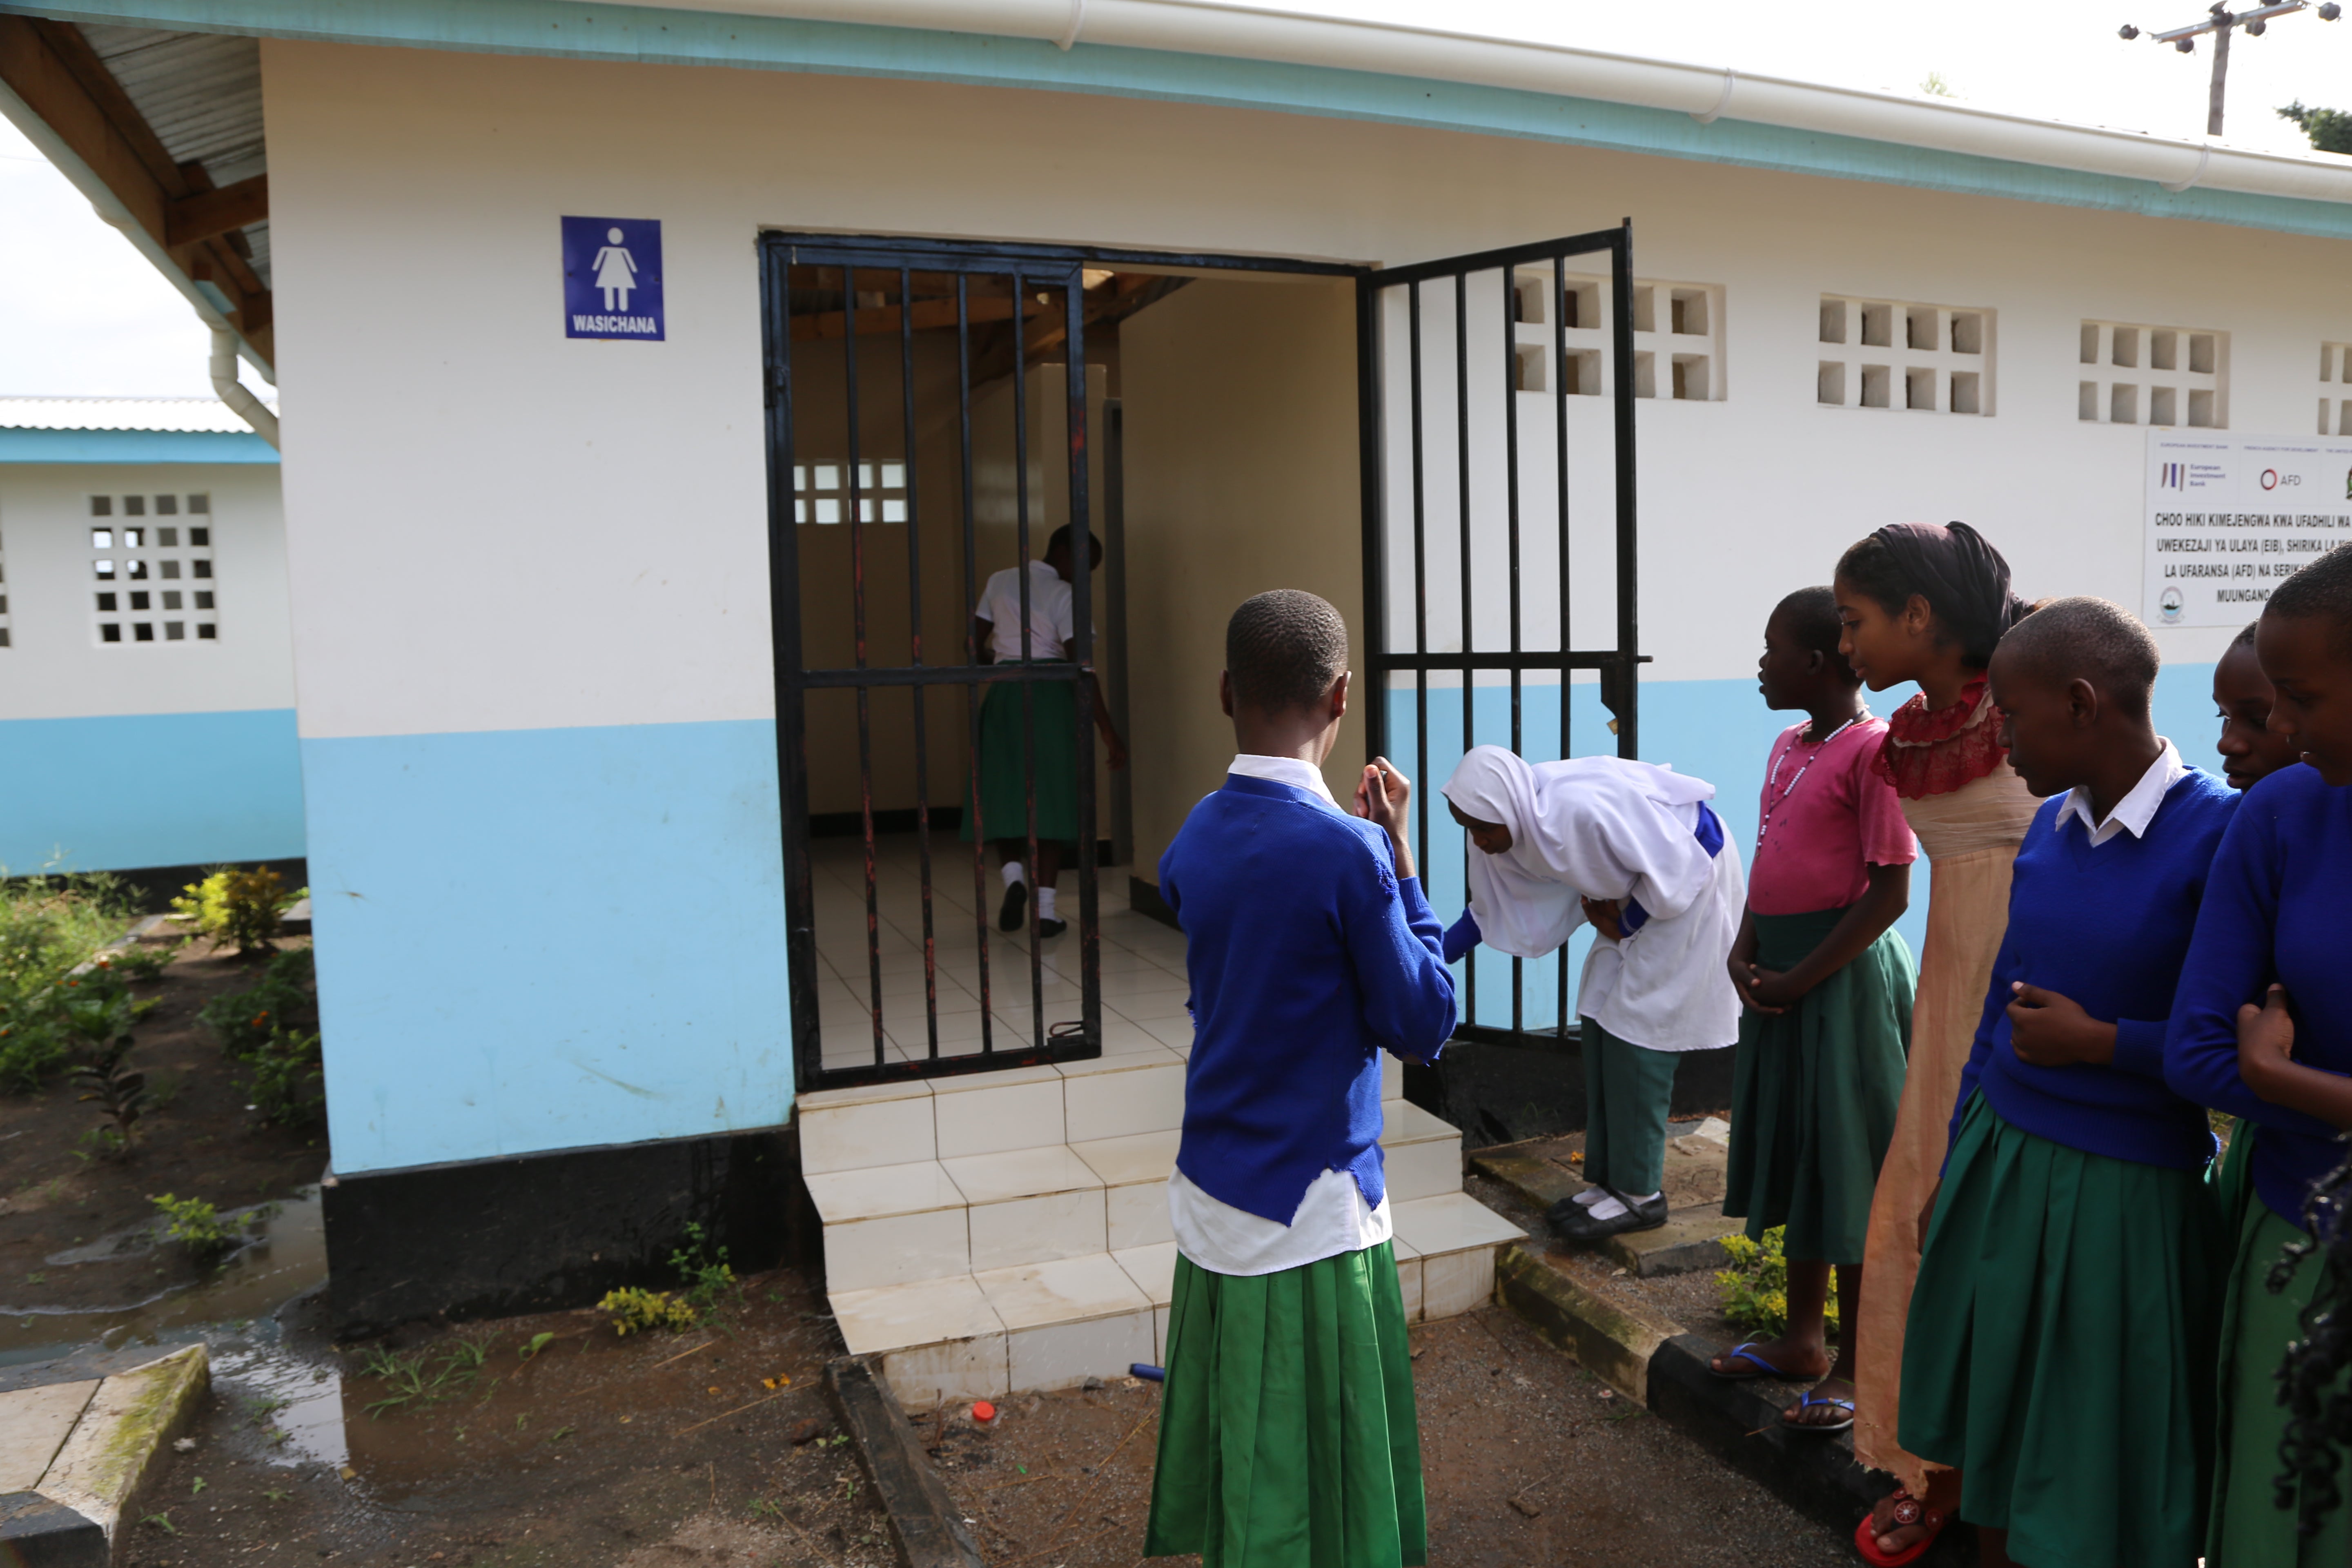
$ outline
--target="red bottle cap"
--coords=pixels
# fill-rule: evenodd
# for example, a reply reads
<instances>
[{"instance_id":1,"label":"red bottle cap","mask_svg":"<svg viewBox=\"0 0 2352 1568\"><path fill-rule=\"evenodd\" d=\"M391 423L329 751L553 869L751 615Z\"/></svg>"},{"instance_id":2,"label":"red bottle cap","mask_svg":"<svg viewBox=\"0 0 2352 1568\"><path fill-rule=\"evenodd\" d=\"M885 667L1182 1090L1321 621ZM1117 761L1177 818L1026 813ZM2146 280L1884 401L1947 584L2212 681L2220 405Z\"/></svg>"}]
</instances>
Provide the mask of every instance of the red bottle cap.
<instances>
[{"instance_id":1,"label":"red bottle cap","mask_svg":"<svg viewBox=\"0 0 2352 1568\"><path fill-rule=\"evenodd\" d=\"M971 1414L974 1420L982 1423L992 1421L997 1414L993 1404L985 1400L975 1402L971 1408Z\"/></svg>"}]
</instances>

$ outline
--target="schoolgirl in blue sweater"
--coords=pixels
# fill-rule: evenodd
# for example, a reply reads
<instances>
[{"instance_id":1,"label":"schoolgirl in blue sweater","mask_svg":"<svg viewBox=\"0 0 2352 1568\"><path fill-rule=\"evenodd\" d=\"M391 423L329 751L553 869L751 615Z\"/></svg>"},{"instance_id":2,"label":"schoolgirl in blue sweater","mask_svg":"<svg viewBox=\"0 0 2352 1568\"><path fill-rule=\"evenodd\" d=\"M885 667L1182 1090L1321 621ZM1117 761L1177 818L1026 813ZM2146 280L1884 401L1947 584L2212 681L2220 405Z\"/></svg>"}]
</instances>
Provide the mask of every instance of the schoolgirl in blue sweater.
<instances>
[{"instance_id":1,"label":"schoolgirl in blue sweater","mask_svg":"<svg viewBox=\"0 0 2352 1568\"><path fill-rule=\"evenodd\" d=\"M2202 1178L2214 1146L2202 1112L2165 1083L2165 1027L2212 858L2239 798L2219 777L2188 766L2149 724L2148 700L2159 660L2152 637L2129 613L2101 599L2056 600L2024 618L1999 644L1989 673L2012 766L2044 798L2015 863L2008 926L1953 1116L1949 1155L1929 1223L1906 1335L1898 1436L1905 1449L1963 1471L1960 1517L1977 1525L1982 1561L2042 1568L2192 1568L2201 1548L2221 1243Z\"/></svg>"},{"instance_id":2,"label":"schoolgirl in blue sweater","mask_svg":"<svg viewBox=\"0 0 2352 1568\"><path fill-rule=\"evenodd\" d=\"M2253 784L2216 858L2167 1044L2167 1079L2184 1096L2237 1117L2232 1164L2246 1144L2255 1201L2244 1204L2225 1303L2221 1348L2219 1450L2207 1557L2221 1568L2346 1563L2352 1537L2344 1507L2323 1515L2315 1534L2298 1534L2298 1509L2281 1508L2271 1479L2280 1473L2286 1423L2274 1379L2289 1342L2298 1340L2320 1269L2306 1259L2275 1293L2267 1285L2287 1246L2309 1240L2304 1205L2313 1183L2342 1161L2338 1132L2352 1126L2352 547L2339 547L2278 585L2257 625L2254 651L2273 691L2269 727L2296 743L2304 764L2284 767Z\"/></svg>"},{"instance_id":3,"label":"schoolgirl in blue sweater","mask_svg":"<svg viewBox=\"0 0 2352 1568\"><path fill-rule=\"evenodd\" d=\"M1426 1562L1426 1529L1411 1362L1381 1163L1381 1052L1418 1062L1435 1058L1456 1022L1453 980L1440 955L1441 928L1420 888L1406 832L1410 783L1382 759L1361 770L1349 813L1335 801L1320 773L1348 704L1347 630L1335 608L1312 594L1282 590L1248 600L1230 621L1222 698L1239 751L1222 786L1196 805L1160 863L1160 889L1186 934L1194 1031L1170 1211L1177 1244L1159 1451L1145 1555L1200 1553L1205 1568L1391 1568Z\"/></svg>"}]
</instances>

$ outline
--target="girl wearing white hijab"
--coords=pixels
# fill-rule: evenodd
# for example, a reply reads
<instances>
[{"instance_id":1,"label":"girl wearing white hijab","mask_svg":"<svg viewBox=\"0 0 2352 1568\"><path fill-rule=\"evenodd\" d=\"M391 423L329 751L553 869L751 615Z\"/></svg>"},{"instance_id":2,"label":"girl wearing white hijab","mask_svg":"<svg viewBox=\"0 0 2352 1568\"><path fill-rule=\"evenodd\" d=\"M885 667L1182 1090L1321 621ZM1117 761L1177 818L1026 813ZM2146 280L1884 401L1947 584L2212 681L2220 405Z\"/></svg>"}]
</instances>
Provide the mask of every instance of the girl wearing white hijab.
<instances>
[{"instance_id":1,"label":"girl wearing white hijab","mask_svg":"<svg viewBox=\"0 0 2352 1568\"><path fill-rule=\"evenodd\" d=\"M1533 764L1502 747L1472 748L1443 790L1477 849L1468 867L1470 906L1445 942L1449 962L1479 942L1528 960L1554 952L1588 920L1596 931L1578 994L1588 1108L1585 1173L1593 1187L1551 1210L1553 1226L1574 1240L1663 1226L1667 1207L1662 1192L1664 1131L1678 1053L1736 1044L1740 1004L1725 968L1746 900L1743 867L1707 803L1717 793L1711 784L1653 763L1599 756Z\"/></svg>"}]
</instances>

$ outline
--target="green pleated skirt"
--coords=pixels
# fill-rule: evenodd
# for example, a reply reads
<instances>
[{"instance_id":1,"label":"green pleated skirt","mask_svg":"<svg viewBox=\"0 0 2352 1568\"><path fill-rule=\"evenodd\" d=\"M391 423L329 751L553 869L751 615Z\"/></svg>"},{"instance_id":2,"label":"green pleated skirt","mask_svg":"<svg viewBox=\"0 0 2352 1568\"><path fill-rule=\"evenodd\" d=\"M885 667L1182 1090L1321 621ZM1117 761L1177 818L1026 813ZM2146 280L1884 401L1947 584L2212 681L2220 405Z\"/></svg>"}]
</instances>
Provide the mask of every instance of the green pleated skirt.
<instances>
[{"instance_id":1,"label":"green pleated skirt","mask_svg":"<svg viewBox=\"0 0 2352 1568\"><path fill-rule=\"evenodd\" d=\"M1034 739L1036 837L1043 841L1073 842L1079 837L1076 803L1078 755L1074 685L1066 680L998 681L987 687L982 708L980 746L975 773L979 824L967 810L961 837L964 841L1024 839L1029 834L1026 795L1031 771L1024 763L1024 689L1030 693L1031 713L1027 727Z\"/></svg>"},{"instance_id":2,"label":"green pleated skirt","mask_svg":"<svg viewBox=\"0 0 2352 1568\"><path fill-rule=\"evenodd\" d=\"M1861 1264L1875 1182L1893 1133L1908 1055L1916 968L1902 938L1890 929L1855 959L1778 1016L1743 1010L1737 1050L1725 1215L1746 1219L1750 1239L1785 1225L1784 1252L1790 1259ZM1759 964L1779 971L1790 970L1826 938L1846 911L1839 909L1793 915L1753 915Z\"/></svg>"},{"instance_id":3,"label":"green pleated skirt","mask_svg":"<svg viewBox=\"0 0 2352 1568\"><path fill-rule=\"evenodd\" d=\"M1144 1555L1200 1554L1205 1568L1397 1568L1426 1563L1426 1521L1408 1336L1392 1246L1385 1244L1256 1278L1223 1276L1201 1268L1180 1254L1175 1265L1157 1465Z\"/></svg>"},{"instance_id":4,"label":"green pleated skirt","mask_svg":"<svg viewBox=\"0 0 2352 1568\"><path fill-rule=\"evenodd\" d=\"M2226 1247L2201 1173L2126 1162L2067 1148L2010 1125L1978 1094L1967 1107L1926 1240L1905 1338L1898 1440L1909 1452L1963 1471L1961 1519L2008 1532L2010 1559L2029 1568L2194 1568L2203 1544L2214 1411L2215 1348Z\"/></svg>"},{"instance_id":5,"label":"green pleated skirt","mask_svg":"<svg viewBox=\"0 0 2352 1568\"><path fill-rule=\"evenodd\" d=\"M2229 1217L2236 1248L2223 1305L2215 1470L2205 1554L2213 1568L2342 1568L2352 1557L2352 1506L2340 1506L2324 1517L2320 1530L2308 1540L2299 1536L2299 1508L2279 1508L2274 1482L2284 1469L2281 1451L2289 1413L2279 1405L2276 1375L2289 1343L2304 1336L2300 1315L2309 1304L2324 1268L2317 1257L2305 1259L2278 1295L2267 1289L2268 1277L2288 1245L2310 1239L2305 1231L2274 1214L2251 1189L2251 1146L2256 1129L2240 1121L2216 1190ZM2352 1499L2352 1454L2336 1474L2339 1491Z\"/></svg>"}]
</instances>

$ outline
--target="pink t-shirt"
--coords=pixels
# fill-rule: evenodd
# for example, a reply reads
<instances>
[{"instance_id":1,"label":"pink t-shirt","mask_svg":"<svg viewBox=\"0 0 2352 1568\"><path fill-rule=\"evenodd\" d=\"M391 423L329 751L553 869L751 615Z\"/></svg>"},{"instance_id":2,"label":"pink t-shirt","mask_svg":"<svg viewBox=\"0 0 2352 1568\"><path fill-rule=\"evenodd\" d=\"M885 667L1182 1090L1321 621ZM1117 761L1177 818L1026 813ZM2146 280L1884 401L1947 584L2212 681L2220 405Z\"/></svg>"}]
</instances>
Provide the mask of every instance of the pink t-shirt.
<instances>
[{"instance_id":1,"label":"pink t-shirt","mask_svg":"<svg viewBox=\"0 0 2352 1568\"><path fill-rule=\"evenodd\" d=\"M1874 717L1852 725L1822 745L1803 741L1804 722L1791 727L1778 737L1767 763L1759 809L1762 830L1748 875L1748 908L1755 913L1773 916L1844 908L1867 890L1867 867L1909 864L1916 858L1916 846L1894 787L1871 767L1888 726Z\"/></svg>"}]
</instances>

